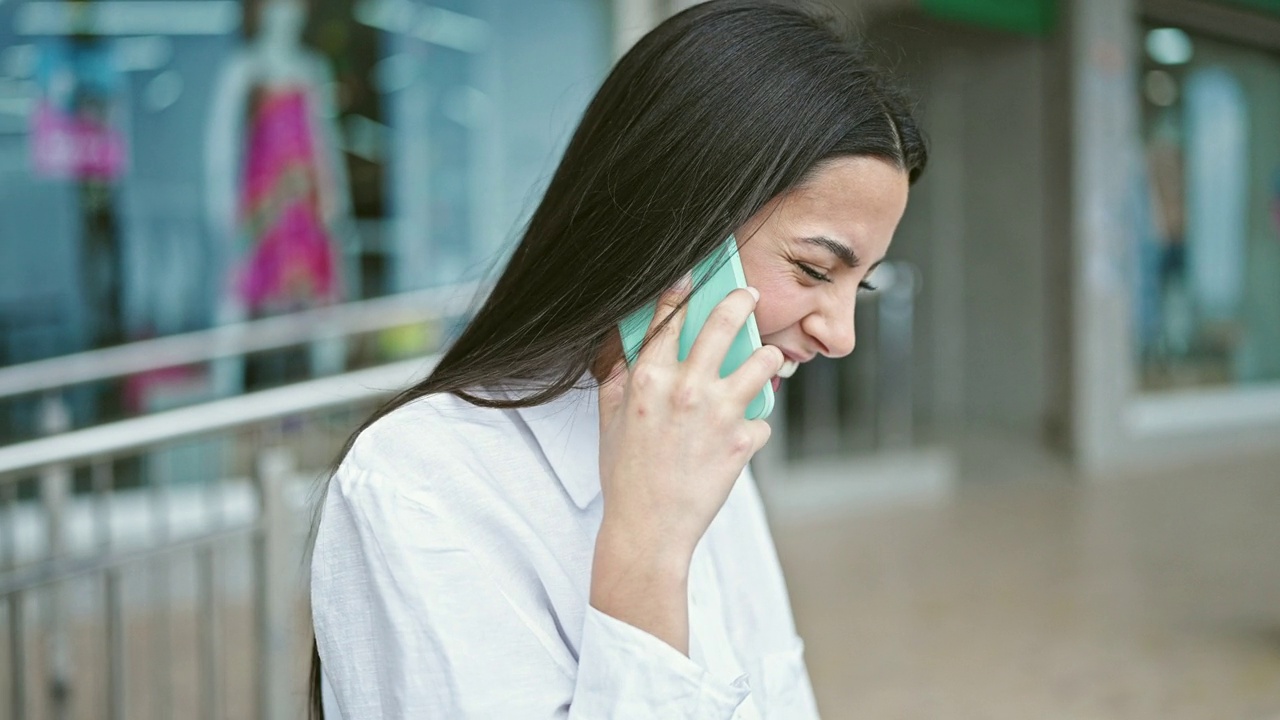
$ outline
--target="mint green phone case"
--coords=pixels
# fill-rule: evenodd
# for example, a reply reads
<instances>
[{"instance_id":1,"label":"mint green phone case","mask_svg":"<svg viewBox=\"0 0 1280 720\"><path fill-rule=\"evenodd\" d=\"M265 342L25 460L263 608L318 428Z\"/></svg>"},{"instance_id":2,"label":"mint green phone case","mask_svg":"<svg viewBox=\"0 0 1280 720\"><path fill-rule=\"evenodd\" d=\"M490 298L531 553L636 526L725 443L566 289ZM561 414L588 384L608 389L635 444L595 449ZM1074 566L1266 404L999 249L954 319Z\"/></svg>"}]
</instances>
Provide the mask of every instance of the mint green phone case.
<instances>
[{"instance_id":1,"label":"mint green phone case","mask_svg":"<svg viewBox=\"0 0 1280 720\"><path fill-rule=\"evenodd\" d=\"M718 251L698 265L693 272L693 285L695 292L689 301L685 321L681 331L678 356L681 361L685 360L698 334L714 308L733 290L747 285L739 257L735 238L731 235ZM656 303L650 303L619 323L619 329L628 364L634 364L656 309ZM731 374L757 349L762 345L753 312L730 345L720 371L721 378ZM747 407L745 414L746 419L763 419L769 417L774 405L774 394L771 384L767 383Z\"/></svg>"}]
</instances>

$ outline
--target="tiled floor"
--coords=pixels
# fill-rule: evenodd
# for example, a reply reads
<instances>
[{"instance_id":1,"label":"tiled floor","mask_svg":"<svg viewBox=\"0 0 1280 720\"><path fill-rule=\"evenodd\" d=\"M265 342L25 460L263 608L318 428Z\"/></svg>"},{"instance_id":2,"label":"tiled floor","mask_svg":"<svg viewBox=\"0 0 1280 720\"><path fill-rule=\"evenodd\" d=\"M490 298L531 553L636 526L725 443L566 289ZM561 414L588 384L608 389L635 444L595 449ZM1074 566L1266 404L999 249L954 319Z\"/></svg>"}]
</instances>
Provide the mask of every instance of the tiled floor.
<instances>
[{"instance_id":1,"label":"tiled floor","mask_svg":"<svg viewBox=\"0 0 1280 720\"><path fill-rule=\"evenodd\" d=\"M856 511L815 523L774 526L824 720L939 720L1280 720L1280 456L1087 484L1046 459L994 451L978 443L962 454L961 481L952 501L919 506Z\"/></svg>"}]
</instances>

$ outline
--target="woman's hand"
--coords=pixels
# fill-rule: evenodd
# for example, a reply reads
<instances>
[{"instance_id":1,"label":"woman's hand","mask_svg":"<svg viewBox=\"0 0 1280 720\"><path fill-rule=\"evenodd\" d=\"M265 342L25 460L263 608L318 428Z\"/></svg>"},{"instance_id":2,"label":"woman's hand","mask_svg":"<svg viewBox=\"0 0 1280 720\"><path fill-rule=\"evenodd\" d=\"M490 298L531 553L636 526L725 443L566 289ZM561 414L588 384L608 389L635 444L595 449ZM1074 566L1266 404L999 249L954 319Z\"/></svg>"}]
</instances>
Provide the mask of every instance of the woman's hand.
<instances>
[{"instance_id":1,"label":"woman's hand","mask_svg":"<svg viewBox=\"0 0 1280 720\"><path fill-rule=\"evenodd\" d=\"M663 294L650 327L650 334L671 313L675 316L645 344L629 372L623 358L600 386L600 467L604 512L593 571L592 606L656 634L683 651L687 641L687 600L682 595L693 550L723 504L746 463L768 440L771 430L764 420L745 420L746 407L781 367L783 354L771 345L760 348L729 377L718 376L728 348L758 302L756 290L735 290L715 308L700 332L685 362L678 361L679 337L685 316L688 282Z\"/></svg>"},{"instance_id":2,"label":"woman's hand","mask_svg":"<svg viewBox=\"0 0 1280 720\"><path fill-rule=\"evenodd\" d=\"M685 362L677 361L680 333L685 318L687 289L679 286L663 294L650 327L651 333L669 313L676 314L643 348L629 373L623 360L600 387L600 472L606 523L626 527L638 542L664 546L677 556L690 554L723 504L746 463L767 441L771 431L766 421L744 419L746 407L781 367L782 353L771 345L760 348L732 374L722 379L718 371L733 340L755 307L758 293L753 289L733 291L715 308L699 334Z\"/></svg>"}]
</instances>

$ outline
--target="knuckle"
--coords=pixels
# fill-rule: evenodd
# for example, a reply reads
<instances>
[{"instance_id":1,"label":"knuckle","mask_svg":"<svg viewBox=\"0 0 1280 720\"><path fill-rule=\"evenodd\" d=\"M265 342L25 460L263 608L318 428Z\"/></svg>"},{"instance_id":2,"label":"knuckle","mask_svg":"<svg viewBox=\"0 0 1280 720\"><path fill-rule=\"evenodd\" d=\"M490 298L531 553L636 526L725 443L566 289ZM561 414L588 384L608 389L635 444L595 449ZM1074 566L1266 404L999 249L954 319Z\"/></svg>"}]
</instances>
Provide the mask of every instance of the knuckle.
<instances>
[{"instance_id":1,"label":"knuckle","mask_svg":"<svg viewBox=\"0 0 1280 720\"><path fill-rule=\"evenodd\" d=\"M631 384L638 390L646 390L652 387L656 384L658 379L656 370L650 365L646 364L638 364L631 372Z\"/></svg>"},{"instance_id":2,"label":"knuckle","mask_svg":"<svg viewBox=\"0 0 1280 720\"><path fill-rule=\"evenodd\" d=\"M758 353L760 363L772 374L781 368L783 358L781 352L771 346L766 346Z\"/></svg>"},{"instance_id":3,"label":"knuckle","mask_svg":"<svg viewBox=\"0 0 1280 720\"><path fill-rule=\"evenodd\" d=\"M754 367L753 375L760 374L772 374L776 369L776 365L769 353L762 351L757 351L751 356L750 361Z\"/></svg>"},{"instance_id":4,"label":"knuckle","mask_svg":"<svg viewBox=\"0 0 1280 720\"><path fill-rule=\"evenodd\" d=\"M731 448L734 455L739 456L750 454L753 447L753 440L750 433L745 431L738 431L733 434L731 441Z\"/></svg>"},{"instance_id":5,"label":"knuckle","mask_svg":"<svg viewBox=\"0 0 1280 720\"><path fill-rule=\"evenodd\" d=\"M675 407L683 410L687 410L694 407L698 404L699 394L699 389L696 383L687 378L676 383L672 393L672 400Z\"/></svg>"}]
</instances>

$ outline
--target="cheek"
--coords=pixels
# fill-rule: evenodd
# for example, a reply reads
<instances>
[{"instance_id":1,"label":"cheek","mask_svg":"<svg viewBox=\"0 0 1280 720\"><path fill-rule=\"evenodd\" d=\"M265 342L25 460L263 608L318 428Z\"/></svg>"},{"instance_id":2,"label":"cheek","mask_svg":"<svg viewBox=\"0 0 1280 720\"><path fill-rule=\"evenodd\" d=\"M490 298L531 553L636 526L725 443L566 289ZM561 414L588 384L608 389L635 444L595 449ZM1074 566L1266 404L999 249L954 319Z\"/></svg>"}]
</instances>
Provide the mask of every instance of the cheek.
<instances>
[{"instance_id":1,"label":"cheek","mask_svg":"<svg viewBox=\"0 0 1280 720\"><path fill-rule=\"evenodd\" d=\"M756 320L760 334L766 336L779 332L799 322L805 315L806 311L804 305L806 301L804 288L800 287L789 277L781 278L765 278L757 285L753 285L761 292L761 298L755 309Z\"/></svg>"},{"instance_id":2,"label":"cheek","mask_svg":"<svg viewBox=\"0 0 1280 720\"><path fill-rule=\"evenodd\" d=\"M769 255L762 256L757 250L761 247L752 242L740 254L747 283L761 292L761 298L755 309L756 322L761 335L766 336L779 332L799 322L805 315L806 290L797 283L793 272L783 259Z\"/></svg>"}]
</instances>

